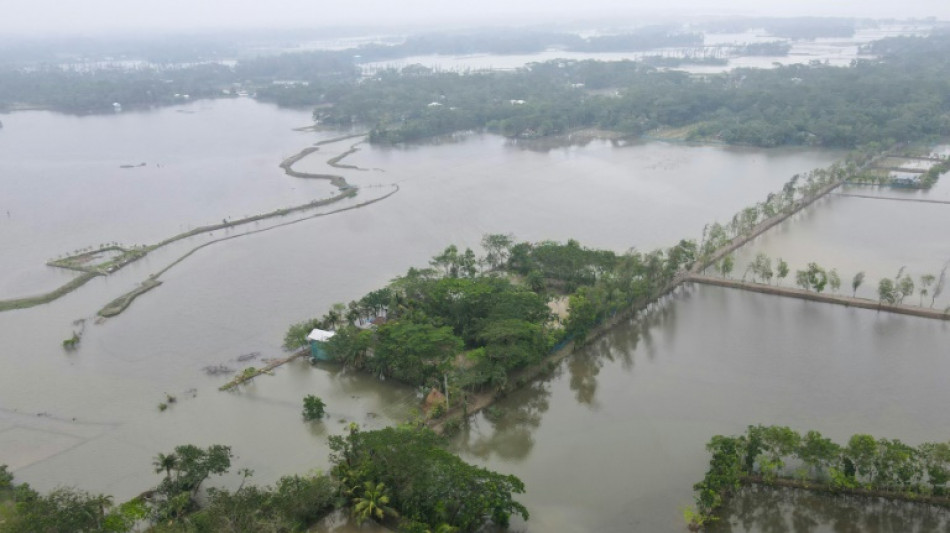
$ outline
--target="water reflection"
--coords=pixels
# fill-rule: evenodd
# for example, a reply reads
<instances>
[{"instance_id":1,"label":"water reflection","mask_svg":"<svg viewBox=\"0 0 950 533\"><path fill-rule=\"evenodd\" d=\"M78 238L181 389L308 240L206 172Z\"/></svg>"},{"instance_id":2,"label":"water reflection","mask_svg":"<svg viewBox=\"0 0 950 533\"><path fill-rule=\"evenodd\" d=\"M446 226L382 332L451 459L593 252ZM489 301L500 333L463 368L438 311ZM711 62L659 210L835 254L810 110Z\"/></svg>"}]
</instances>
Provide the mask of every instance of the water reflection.
<instances>
[{"instance_id":1,"label":"water reflection","mask_svg":"<svg viewBox=\"0 0 950 533\"><path fill-rule=\"evenodd\" d=\"M487 461L493 454L504 460L521 461L529 455L535 444L533 436L534 431L541 423L543 414L549 410L550 382L546 379L533 381L510 395L503 404L489 408L479 419L492 428L491 432L478 431L478 426L466 424L454 442L458 450ZM550 376L555 378L562 375L563 371L558 367Z\"/></svg>"},{"instance_id":2,"label":"water reflection","mask_svg":"<svg viewBox=\"0 0 950 533\"><path fill-rule=\"evenodd\" d=\"M631 143L629 140L615 137L609 133L602 133L594 131L583 131L579 132L536 139L506 139L505 146L518 148L540 153L544 153L560 149L575 147L581 148L589 146L594 140L608 144L613 148L623 147Z\"/></svg>"},{"instance_id":3,"label":"water reflection","mask_svg":"<svg viewBox=\"0 0 950 533\"><path fill-rule=\"evenodd\" d=\"M752 486L743 488L729 501L721 520L708 528L711 533L761 532L766 533L816 533L821 532L860 533L898 533L950 531L950 511L933 506L886 500L822 494L792 489Z\"/></svg>"}]
</instances>

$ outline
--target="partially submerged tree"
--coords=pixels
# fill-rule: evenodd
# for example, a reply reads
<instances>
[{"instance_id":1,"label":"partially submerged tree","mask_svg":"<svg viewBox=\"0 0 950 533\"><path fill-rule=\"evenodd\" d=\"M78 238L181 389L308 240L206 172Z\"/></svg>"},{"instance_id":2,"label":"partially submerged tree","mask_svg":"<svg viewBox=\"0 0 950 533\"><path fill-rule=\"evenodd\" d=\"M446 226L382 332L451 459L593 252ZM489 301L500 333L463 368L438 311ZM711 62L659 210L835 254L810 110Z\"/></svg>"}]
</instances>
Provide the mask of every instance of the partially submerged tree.
<instances>
[{"instance_id":1,"label":"partially submerged tree","mask_svg":"<svg viewBox=\"0 0 950 533\"><path fill-rule=\"evenodd\" d=\"M861 285L862 285L865 278L865 274L863 271L856 273L852 280L852 284L853 296L854 298L856 296L856 292Z\"/></svg>"},{"instance_id":2,"label":"partially submerged tree","mask_svg":"<svg viewBox=\"0 0 950 533\"><path fill-rule=\"evenodd\" d=\"M220 475L226 473L231 465L232 454L229 446L213 445L205 449L192 445L181 445L176 447L172 454L159 454L153 462L159 473L167 467L166 476L155 490L156 498L151 511L154 520L176 519L198 508L196 498L203 483L212 475ZM173 456L175 460L167 460Z\"/></svg>"},{"instance_id":3,"label":"partially submerged tree","mask_svg":"<svg viewBox=\"0 0 950 533\"><path fill-rule=\"evenodd\" d=\"M303 409L302 414L304 419L308 421L321 420L325 415L325 409L326 405L320 398L313 395L307 395L303 400Z\"/></svg>"},{"instance_id":4,"label":"partially submerged tree","mask_svg":"<svg viewBox=\"0 0 950 533\"><path fill-rule=\"evenodd\" d=\"M788 276L790 271L788 263L783 259L779 257L776 270L777 272L778 283L781 284L782 280L783 280Z\"/></svg>"},{"instance_id":5,"label":"partially submerged tree","mask_svg":"<svg viewBox=\"0 0 950 533\"><path fill-rule=\"evenodd\" d=\"M517 477L498 473L466 463L443 448L441 439L429 429L393 428L363 432L353 425L346 436L330 437L332 473L342 484L341 491L350 495L358 518L384 519L387 514L385 507L392 507L409 525L420 524L432 529L444 524L465 532L480 530L491 522L504 527L514 513L528 519L528 510L513 499L513 494L524 493L524 485Z\"/></svg>"}]
</instances>

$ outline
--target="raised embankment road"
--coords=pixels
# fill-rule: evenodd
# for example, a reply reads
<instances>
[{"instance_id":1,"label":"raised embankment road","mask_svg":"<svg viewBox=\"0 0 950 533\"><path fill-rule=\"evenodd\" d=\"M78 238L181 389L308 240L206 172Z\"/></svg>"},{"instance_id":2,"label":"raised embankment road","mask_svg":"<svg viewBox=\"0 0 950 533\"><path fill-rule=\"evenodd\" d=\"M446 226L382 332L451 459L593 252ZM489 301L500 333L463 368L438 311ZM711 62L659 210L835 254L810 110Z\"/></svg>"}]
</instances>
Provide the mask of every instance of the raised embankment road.
<instances>
[{"instance_id":1,"label":"raised embankment road","mask_svg":"<svg viewBox=\"0 0 950 533\"><path fill-rule=\"evenodd\" d=\"M916 306L900 304L885 304L867 299L834 294L819 293L796 288L746 282L696 274L692 274L685 277L683 281L724 287L768 294L799 298L806 300L888 312L934 319L950 320L950 315L945 311Z\"/></svg>"}]
</instances>

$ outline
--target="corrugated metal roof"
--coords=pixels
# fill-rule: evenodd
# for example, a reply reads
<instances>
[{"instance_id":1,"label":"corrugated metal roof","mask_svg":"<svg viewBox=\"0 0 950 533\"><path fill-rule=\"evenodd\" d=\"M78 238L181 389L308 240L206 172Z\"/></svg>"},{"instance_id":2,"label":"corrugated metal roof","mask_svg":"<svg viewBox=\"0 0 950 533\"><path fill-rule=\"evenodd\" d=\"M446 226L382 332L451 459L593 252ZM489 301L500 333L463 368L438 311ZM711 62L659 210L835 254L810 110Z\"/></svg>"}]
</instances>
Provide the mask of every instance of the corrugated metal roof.
<instances>
[{"instance_id":1,"label":"corrugated metal roof","mask_svg":"<svg viewBox=\"0 0 950 533\"><path fill-rule=\"evenodd\" d=\"M326 331L318 329L313 329L307 337L308 340L320 342L321 341L325 341L329 339L334 336L335 332L331 331Z\"/></svg>"}]
</instances>

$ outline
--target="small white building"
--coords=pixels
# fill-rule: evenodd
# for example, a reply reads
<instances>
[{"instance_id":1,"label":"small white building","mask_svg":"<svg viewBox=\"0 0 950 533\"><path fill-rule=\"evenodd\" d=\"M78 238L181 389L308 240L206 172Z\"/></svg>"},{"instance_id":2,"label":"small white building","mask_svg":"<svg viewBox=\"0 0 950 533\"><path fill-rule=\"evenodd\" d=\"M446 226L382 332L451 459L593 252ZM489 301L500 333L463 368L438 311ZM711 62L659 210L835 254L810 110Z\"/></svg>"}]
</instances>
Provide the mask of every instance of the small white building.
<instances>
[{"instance_id":1,"label":"small white building","mask_svg":"<svg viewBox=\"0 0 950 533\"><path fill-rule=\"evenodd\" d=\"M311 357L315 360L325 361L329 360L329 356L326 354L325 347L325 343L336 334L332 331L327 331L315 328L308 334L307 338L310 344L311 350Z\"/></svg>"}]
</instances>

